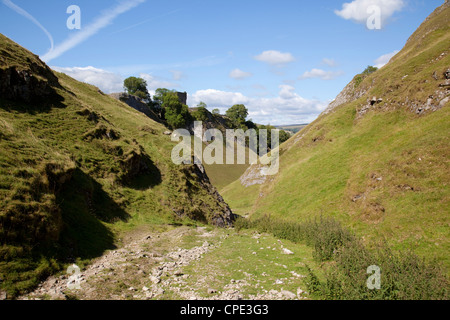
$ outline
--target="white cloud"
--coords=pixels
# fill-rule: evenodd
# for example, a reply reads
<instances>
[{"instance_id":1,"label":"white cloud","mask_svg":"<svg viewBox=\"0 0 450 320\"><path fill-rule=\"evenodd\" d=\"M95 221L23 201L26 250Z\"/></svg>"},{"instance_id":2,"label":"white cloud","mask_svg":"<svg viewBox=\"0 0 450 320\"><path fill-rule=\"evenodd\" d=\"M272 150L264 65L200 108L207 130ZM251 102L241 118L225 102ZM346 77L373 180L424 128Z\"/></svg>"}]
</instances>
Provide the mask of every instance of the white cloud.
<instances>
[{"instance_id":1,"label":"white cloud","mask_svg":"<svg viewBox=\"0 0 450 320\"><path fill-rule=\"evenodd\" d=\"M119 74L90 66L86 67L51 67L56 71L64 73L79 81L94 85L106 93L122 92L124 91L123 84L125 78ZM168 81L160 79L150 74L142 73L138 76L147 81L147 88L152 95L157 88L173 88L178 86L178 84Z\"/></svg>"},{"instance_id":2,"label":"white cloud","mask_svg":"<svg viewBox=\"0 0 450 320\"><path fill-rule=\"evenodd\" d=\"M56 67L51 68L57 71L64 73L70 76L79 81L91 84L97 86L101 90L106 93L121 92L123 91L123 79L120 75L90 66L86 67L74 67L70 68Z\"/></svg>"},{"instance_id":3,"label":"white cloud","mask_svg":"<svg viewBox=\"0 0 450 320\"><path fill-rule=\"evenodd\" d=\"M149 91L154 91L159 88L172 88L180 86L176 83L160 79L150 74L146 73L141 73L140 72L139 77L143 79L147 82L147 87Z\"/></svg>"},{"instance_id":4,"label":"white cloud","mask_svg":"<svg viewBox=\"0 0 450 320\"><path fill-rule=\"evenodd\" d=\"M130 10L146 1L147 0L129 0L127 1L121 1L113 8L103 12L94 22L88 25L83 27L80 31L71 36L63 42L51 50L41 57L46 63L58 57L67 51L75 47L97 33L102 29L111 24L114 19L120 15Z\"/></svg>"},{"instance_id":5,"label":"white cloud","mask_svg":"<svg viewBox=\"0 0 450 320\"><path fill-rule=\"evenodd\" d=\"M41 29L47 36L50 42L51 47L49 51L52 51L54 47L54 41L52 36L47 30L47 29L42 26L41 23L30 14L26 11L9 0L2 0L3 3L11 9L15 11L17 13L23 16L31 21Z\"/></svg>"},{"instance_id":6,"label":"white cloud","mask_svg":"<svg viewBox=\"0 0 450 320\"><path fill-rule=\"evenodd\" d=\"M368 18L374 13L368 12L368 9L372 6L376 6L380 9L382 22L389 18L397 11L402 10L405 5L405 0L355 0L349 3L344 3L341 10L335 10L335 14L347 20L352 20L359 23L366 23Z\"/></svg>"},{"instance_id":7,"label":"white cloud","mask_svg":"<svg viewBox=\"0 0 450 320\"><path fill-rule=\"evenodd\" d=\"M330 67L336 67L337 65L336 61L333 59L324 58L322 61L323 64L325 64Z\"/></svg>"},{"instance_id":8,"label":"white cloud","mask_svg":"<svg viewBox=\"0 0 450 320\"><path fill-rule=\"evenodd\" d=\"M267 51L265 51L259 55L255 56L254 59L260 61L267 63L271 65L281 66L291 62L296 61L295 60L294 56L290 53L283 53L279 51L271 50Z\"/></svg>"},{"instance_id":9,"label":"white cloud","mask_svg":"<svg viewBox=\"0 0 450 320\"><path fill-rule=\"evenodd\" d=\"M245 72L239 69L235 69L230 72L229 77L239 80L247 78L252 76L252 73L248 72Z\"/></svg>"},{"instance_id":10,"label":"white cloud","mask_svg":"<svg viewBox=\"0 0 450 320\"><path fill-rule=\"evenodd\" d=\"M184 77L185 77L184 73L182 71L176 70L171 70L172 76L175 81L179 81L180 80Z\"/></svg>"},{"instance_id":11,"label":"white cloud","mask_svg":"<svg viewBox=\"0 0 450 320\"><path fill-rule=\"evenodd\" d=\"M255 123L266 124L270 123L274 125L289 124L311 122L327 107L328 103L314 100L309 100L302 97L297 94L294 87L287 85L279 85L280 90L277 97L261 98L248 97L238 92L228 92L211 89L205 90L200 90L189 96L188 103L191 105L195 105L202 101L208 105L209 109L219 108L222 114L230 107L236 104L245 104L249 111L249 116Z\"/></svg>"},{"instance_id":12,"label":"white cloud","mask_svg":"<svg viewBox=\"0 0 450 320\"><path fill-rule=\"evenodd\" d=\"M206 90L199 90L189 97L189 104L195 105L202 101L209 105L216 107L230 107L236 104L246 104L251 100L242 94L237 92L232 92L222 91L214 89L208 89Z\"/></svg>"},{"instance_id":13,"label":"white cloud","mask_svg":"<svg viewBox=\"0 0 450 320\"><path fill-rule=\"evenodd\" d=\"M280 90L279 95L282 99L286 99L287 100L295 98L296 96L294 87L289 85L281 85L279 86Z\"/></svg>"},{"instance_id":14,"label":"white cloud","mask_svg":"<svg viewBox=\"0 0 450 320\"><path fill-rule=\"evenodd\" d=\"M394 50L396 51L383 55L375 60L375 67L380 68L381 68L389 62L392 58L393 57L400 51L398 50Z\"/></svg>"},{"instance_id":15,"label":"white cloud","mask_svg":"<svg viewBox=\"0 0 450 320\"><path fill-rule=\"evenodd\" d=\"M310 71L306 71L303 75L298 78L301 79L305 79L318 78L324 80L331 80L342 75L344 73L341 71L327 71L320 69L313 69Z\"/></svg>"}]
</instances>

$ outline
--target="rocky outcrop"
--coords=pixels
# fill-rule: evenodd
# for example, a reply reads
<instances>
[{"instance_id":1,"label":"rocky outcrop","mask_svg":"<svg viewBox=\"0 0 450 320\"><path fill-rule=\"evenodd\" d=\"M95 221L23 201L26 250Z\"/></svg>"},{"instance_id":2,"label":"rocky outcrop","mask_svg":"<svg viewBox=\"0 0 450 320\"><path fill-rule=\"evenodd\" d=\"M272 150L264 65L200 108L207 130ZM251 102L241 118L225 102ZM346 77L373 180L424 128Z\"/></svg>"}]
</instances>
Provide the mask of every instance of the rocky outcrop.
<instances>
[{"instance_id":1,"label":"rocky outcrop","mask_svg":"<svg viewBox=\"0 0 450 320\"><path fill-rule=\"evenodd\" d=\"M125 103L129 106L138 111L145 114L148 117L157 122L161 122L161 119L151 110L147 104L142 101L139 97L127 94L128 93L113 93L109 95L115 99L121 101Z\"/></svg>"},{"instance_id":2,"label":"rocky outcrop","mask_svg":"<svg viewBox=\"0 0 450 320\"><path fill-rule=\"evenodd\" d=\"M328 114L333 111L333 110L339 106L353 101L358 99L364 95L368 90L369 89L363 88L357 88L355 80L354 80L349 83L335 99L335 100L331 102L327 108L323 113L324 114Z\"/></svg>"},{"instance_id":3,"label":"rocky outcrop","mask_svg":"<svg viewBox=\"0 0 450 320\"><path fill-rule=\"evenodd\" d=\"M204 142L208 142L204 138L205 133L210 129L215 129L219 130L222 134L225 139L226 135L226 129L233 129L233 125L228 117L221 115L217 114L213 114L206 109L206 119L202 123L202 128L195 127L195 122L190 123L187 128L191 134L196 136L201 137ZM199 109L197 108L190 108L191 115ZM207 134L206 138L210 141L212 137Z\"/></svg>"},{"instance_id":4,"label":"rocky outcrop","mask_svg":"<svg viewBox=\"0 0 450 320\"><path fill-rule=\"evenodd\" d=\"M263 174L263 168L259 165L251 165L244 173L240 178L240 180L241 184L245 187L249 187L253 185L260 185L265 183L267 178L267 176Z\"/></svg>"},{"instance_id":5,"label":"rocky outcrop","mask_svg":"<svg viewBox=\"0 0 450 320\"><path fill-rule=\"evenodd\" d=\"M50 70L42 66L38 66L37 64L33 64L27 69L23 69L16 67L0 68L0 97L10 100L28 102L36 102L41 101L48 97L54 93L53 87L58 85L58 82L56 78Z\"/></svg>"},{"instance_id":6,"label":"rocky outcrop","mask_svg":"<svg viewBox=\"0 0 450 320\"><path fill-rule=\"evenodd\" d=\"M361 109L357 110L358 116L360 117L367 113L370 109L375 108L377 105L382 103L384 99L380 98L374 97L370 99L369 98L367 104L363 106L362 107Z\"/></svg>"},{"instance_id":7,"label":"rocky outcrop","mask_svg":"<svg viewBox=\"0 0 450 320\"><path fill-rule=\"evenodd\" d=\"M6 37L0 34L0 40L1 46L0 53L0 97L9 100L33 103L45 100L54 93L54 87L60 87L58 79L51 69L34 54L24 49Z\"/></svg>"},{"instance_id":8,"label":"rocky outcrop","mask_svg":"<svg viewBox=\"0 0 450 320\"><path fill-rule=\"evenodd\" d=\"M124 155L123 159L119 160L120 165L123 171L123 172L118 178L120 182L127 183L131 181L140 175L146 174L150 173L150 169L153 165L153 164L150 158L145 152L141 146L137 146L137 148L131 150L128 154Z\"/></svg>"},{"instance_id":9,"label":"rocky outcrop","mask_svg":"<svg viewBox=\"0 0 450 320\"><path fill-rule=\"evenodd\" d=\"M207 222L215 226L223 228L226 227L231 227L236 219L238 215L233 214L228 204L224 200L217 190L212 184L202 164L196 164L185 167L185 171L188 176L194 174L199 181L203 189L207 191L217 204L213 208L209 208L205 210L214 210L206 215Z\"/></svg>"},{"instance_id":10,"label":"rocky outcrop","mask_svg":"<svg viewBox=\"0 0 450 320\"><path fill-rule=\"evenodd\" d=\"M448 80L450 80L450 68L448 69L444 72L444 77Z\"/></svg>"}]
</instances>

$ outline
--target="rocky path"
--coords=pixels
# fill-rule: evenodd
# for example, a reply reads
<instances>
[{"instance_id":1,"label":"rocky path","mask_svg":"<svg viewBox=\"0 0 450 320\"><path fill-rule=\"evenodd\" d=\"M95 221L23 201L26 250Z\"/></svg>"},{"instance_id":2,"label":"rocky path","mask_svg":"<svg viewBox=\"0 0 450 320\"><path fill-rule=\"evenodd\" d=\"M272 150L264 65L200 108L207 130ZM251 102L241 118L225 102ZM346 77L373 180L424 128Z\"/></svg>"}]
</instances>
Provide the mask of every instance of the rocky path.
<instances>
[{"instance_id":1,"label":"rocky path","mask_svg":"<svg viewBox=\"0 0 450 320\"><path fill-rule=\"evenodd\" d=\"M214 266L209 266L206 273L200 275L188 267L201 262L207 254L220 254L224 240L229 237L229 233L223 230L215 229L208 232L206 228L197 228L182 227L163 232L136 232L125 240L122 248L107 252L101 257L95 260L77 276L66 274L56 277L51 277L44 282L34 291L19 299L86 299L90 300L105 299L119 300L130 299L142 300L149 299L173 299L196 300L206 299L215 300L262 299L272 300L289 299L305 299L305 292L299 287L296 292L280 289L263 290L259 280L255 279L255 275L243 273L243 278L236 280L232 279L219 288L212 288L208 286L214 276ZM241 292L250 286L255 286L256 294L245 295ZM69 289L68 284L76 285L77 279L80 289ZM292 279L303 277L292 270Z\"/></svg>"}]
</instances>

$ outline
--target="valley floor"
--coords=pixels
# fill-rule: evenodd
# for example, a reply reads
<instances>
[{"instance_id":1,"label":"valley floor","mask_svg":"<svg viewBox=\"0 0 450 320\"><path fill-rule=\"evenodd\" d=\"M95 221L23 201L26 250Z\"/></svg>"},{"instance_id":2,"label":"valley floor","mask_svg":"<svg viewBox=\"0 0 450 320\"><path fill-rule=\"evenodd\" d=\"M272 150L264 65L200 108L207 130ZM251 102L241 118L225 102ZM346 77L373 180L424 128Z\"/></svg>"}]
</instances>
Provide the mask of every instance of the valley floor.
<instances>
[{"instance_id":1,"label":"valley floor","mask_svg":"<svg viewBox=\"0 0 450 320\"><path fill-rule=\"evenodd\" d=\"M67 274L51 277L44 282L34 291L19 298L21 299L139 300L145 299L164 300L254 300L291 300L311 298L306 291L305 276L307 272L306 266L315 267L312 255L312 249L303 245L279 240L270 235L248 230L220 229L208 227L178 227L164 226L165 230L155 231L141 227L138 231L128 232L123 238L120 248L109 251L95 260L80 273L81 281L79 290L69 290L67 286L69 280Z\"/></svg>"}]
</instances>

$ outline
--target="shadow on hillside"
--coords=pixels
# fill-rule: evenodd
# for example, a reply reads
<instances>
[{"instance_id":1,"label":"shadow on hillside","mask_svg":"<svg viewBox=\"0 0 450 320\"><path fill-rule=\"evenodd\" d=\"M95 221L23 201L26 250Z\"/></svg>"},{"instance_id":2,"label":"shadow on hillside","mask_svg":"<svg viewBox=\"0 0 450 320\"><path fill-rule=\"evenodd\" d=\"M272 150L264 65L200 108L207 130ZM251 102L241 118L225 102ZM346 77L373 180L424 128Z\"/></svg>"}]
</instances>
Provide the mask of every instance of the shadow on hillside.
<instances>
[{"instance_id":1,"label":"shadow on hillside","mask_svg":"<svg viewBox=\"0 0 450 320\"><path fill-rule=\"evenodd\" d=\"M47 113L56 108L62 109L67 107L64 101L64 97L60 95L55 91L47 97L39 99L32 99L29 101L18 100L14 100L6 99L2 97L0 99L0 108L1 108L7 111L14 111L22 113L27 113L31 115L35 115L41 113Z\"/></svg>"},{"instance_id":2,"label":"shadow on hillside","mask_svg":"<svg viewBox=\"0 0 450 320\"><path fill-rule=\"evenodd\" d=\"M129 214L125 211L104 191L99 183L79 169L75 169L72 179L58 195L57 200L60 206L64 225L60 240L62 257L74 260L77 258L86 259L91 259L102 255L105 250L115 249L114 240L114 235L102 222L111 223L117 221L126 221L130 218Z\"/></svg>"},{"instance_id":3,"label":"shadow on hillside","mask_svg":"<svg viewBox=\"0 0 450 320\"><path fill-rule=\"evenodd\" d=\"M162 183L162 177L161 172L158 167L154 164L153 160L147 155L143 154L139 160L140 164L138 166L139 168L133 172L125 179L124 184L128 187L133 189L142 191L156 186Z\"/></svg>"}]
</instances>

